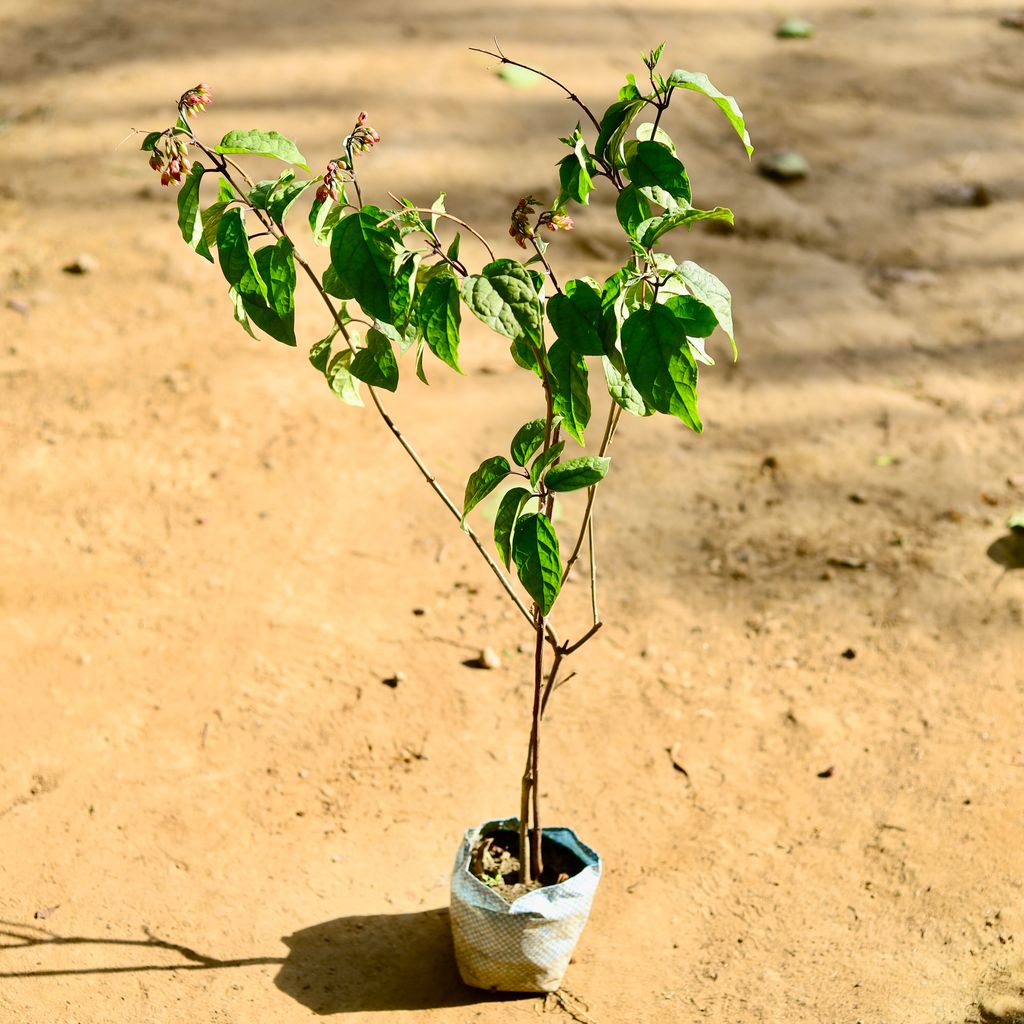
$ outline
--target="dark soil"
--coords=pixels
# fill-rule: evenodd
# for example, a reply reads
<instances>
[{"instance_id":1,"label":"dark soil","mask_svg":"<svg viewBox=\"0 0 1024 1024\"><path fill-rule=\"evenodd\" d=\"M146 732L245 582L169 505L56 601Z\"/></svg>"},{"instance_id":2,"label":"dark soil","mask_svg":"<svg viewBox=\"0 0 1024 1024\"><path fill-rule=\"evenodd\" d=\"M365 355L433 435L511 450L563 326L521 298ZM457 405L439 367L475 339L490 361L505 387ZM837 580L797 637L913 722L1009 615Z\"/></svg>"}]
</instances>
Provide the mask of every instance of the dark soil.
<instances>
[{"instance_id":1,"label":"dark soil","mask_svg":"<svg viewBox=\"0 0 1024 1024\"><path fill-rule=\"evenodd\" d=\"M562 882L578 873L584 867L575 856L559 844L553 842L546 836L542 837L542 850L543 870L539 879L526 882L520 879L519 833L509 830L499 829L481 836L473 847L470 862L470 871L510 904L526 893Z\"/></svg>"}]
</instances>

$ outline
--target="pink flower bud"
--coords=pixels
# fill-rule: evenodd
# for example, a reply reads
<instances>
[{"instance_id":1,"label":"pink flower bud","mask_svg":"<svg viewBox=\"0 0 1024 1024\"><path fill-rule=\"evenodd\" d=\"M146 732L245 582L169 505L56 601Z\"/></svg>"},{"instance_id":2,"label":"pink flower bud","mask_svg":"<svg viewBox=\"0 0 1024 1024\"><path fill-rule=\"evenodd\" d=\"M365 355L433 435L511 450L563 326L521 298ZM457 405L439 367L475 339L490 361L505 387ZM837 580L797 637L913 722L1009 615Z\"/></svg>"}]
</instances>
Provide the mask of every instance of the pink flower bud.
<instances>
[{"instance_id":1,"label":"pink flower bud","mask_svg":"<svg viewBox=\"0 0 1024 1024\"><path fill-rule=\"evenodd\" d=\"M361 111L357 118L357 125L361 126L365 124L368 116L368 113L365 111Z\"/></svg>"}]
</instances>

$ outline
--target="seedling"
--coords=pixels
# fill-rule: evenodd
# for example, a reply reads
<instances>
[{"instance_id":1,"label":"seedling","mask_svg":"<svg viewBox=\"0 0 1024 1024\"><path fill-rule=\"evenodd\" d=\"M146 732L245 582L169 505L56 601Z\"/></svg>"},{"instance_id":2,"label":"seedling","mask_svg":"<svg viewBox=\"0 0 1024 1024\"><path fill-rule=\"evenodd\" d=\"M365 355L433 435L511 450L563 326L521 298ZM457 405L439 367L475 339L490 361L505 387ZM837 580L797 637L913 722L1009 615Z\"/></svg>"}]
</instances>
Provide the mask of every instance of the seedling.
<instances>
[{"instance_id":1,"label":"seedling","mask_svg":"<svg viewBox=\"0 0 1024 1024\"><path fill-rule=\"evenodd\" d=\"M524 195L511 213L509 234L525 255L522 259L498 257L484 236L445 207L443 192L429 207L392 196L390 205L368 201L360 164L381 138L361 112L320 176L312 173L295 142L275 131L231 131L215 144L200 139L193 120L212 101L209 87L200 84L180 97L176 124L145 136L142 146L165 186L178 184L178 224L187 245L223 271L236 320L253 338L260 332L293 347L298 272L309 278L327 315L326 335L311 346L309 360L340 400L361 407L365 395L430 487L461 525L533 632L534 662L530 734L520 790L519 883L538 884L543 874L539 788L541 722L550 697L566 679L567 661L600 630L594 513L599 485L610 470L609 453L622 413L642 418L657 414L675 417L698 434L703 430L697 403L698 365L712 365L705 341L719 328L735 347L730 292L715 275L692 261L679 262L658 246L670 232L707 220L733 221L730 210L694 206L688 174L662 121L679 91L694 91L717 103L750 156L752 149L739 106L699 72L658 72L663 45L644 55L643 82L631 76L601 116L555 77L485 49L503 68L533 73L567 94L581 118L561 143L569 150L558 162L558 188L551 202ZM386 410L380 394L395 391L409 361L423 384L432 359L458 372L463 307L509 342L512 362L537 381L537 416L511 431L509 450L485 459L467 482L461 507L451 498ZM557 274L548 249L554 235L574 229L571 210L602 190L613 203L623 234L624 265L604 281ZM555 601L586 546L592 620L564 640L552 617ZM480 501L504 486L493 527L494 556L468 520ZM583 516L559 537L552 511L561 494L585 491ZM308 232L315 244L330 247L330 266L319 276L300 252L296 238ZM593 432L590 373L602 375L609 397L602 427ZM277 179L254 180L238 158L264 158L290 165ZM478 270L463 253L465 240L488 258ZM297 212L307 190L315 196L303 226ZM480 868L491 885L502 875ZM599 439L588 454L586 432Z\"/></svg>"}]
</instances>

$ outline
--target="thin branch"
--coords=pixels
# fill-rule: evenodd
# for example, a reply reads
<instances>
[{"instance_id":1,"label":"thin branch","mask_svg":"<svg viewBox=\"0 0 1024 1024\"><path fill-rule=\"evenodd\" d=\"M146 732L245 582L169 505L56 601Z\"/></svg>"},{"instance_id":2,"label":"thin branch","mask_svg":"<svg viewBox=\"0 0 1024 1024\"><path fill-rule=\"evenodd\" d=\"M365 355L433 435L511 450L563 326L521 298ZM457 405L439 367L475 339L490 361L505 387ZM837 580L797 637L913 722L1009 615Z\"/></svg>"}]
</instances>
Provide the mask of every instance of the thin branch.
<instances>
[{"instance_id":1,"label":"thin branch","mask_svg":"<svg viewBox=\"0 0 1024 1024\"><path fill-rule=\"evenodd\" d=\"M381 402L374 388L368 385L367 389L378 413L434 491L457 520L463 520L461 512L399 429ZM508 595L526 619L532 623L534 619L529 609L516 592L511 581L485 548L480 538L467 524L464 529ZM324 289L317 275L292 243L292 255L310 279L326 305L350 350L356 350L345 323L330 297ZM238 189L227 170L227 166L232 166L251 182L247 175L231 161L214 153L192 136L197 145L218 166L220 171L234 188ZM289 237L283 227L276 224L260 210L255 210L257 217L268 231L276 237ZM549 643L556 648L559 642L557 634L552 626L546 625L546 633Z\"/></svg>"},{"instance_id":2,"label":"thin branch","mask_svg":"<svg viewBox=\"0 0 1024 1024\"><path fill-rule=\"evenodd\" d=\"M590 629L577 641L571 644L562 646L561 651L564 656L569 656L581 647L595 635L604 624L600 621L596 621Z\"/></svg>"},{"instance_id":3,"label":"thin branch","mask_svg":"<svg viewBox=\"0 0 1024 1024\"><path fill-rule=\"evenodd\" d=\"M379 222L377 226L383 226L398 219L407 212L413 212L430 214L453 221L472 233L481 243L487 251L493 263L496 258L494 252L483 236L463 220L449 213L426 208L405 206L401 210Z\"/></svg>"},{"instance_id":4,"label":"thin branch","mask_svg":"<svg viewBox=\"0 0 1024 1024\"><path fill-rule=\"evenodd\" d=\"M561 293L562 291L554 271L537 241L536 237L530 236L528 237L542 264L545 268L557 292Z\"/></svg>"},{"instance_id":5,"label":"thin branch","mask_svg":"<svg viewBox=\"0 0 1024 1024\"><path fill-rule=\"evenodd\" d=\"M595 498L597 484L588 488L588 499L579 534L562 576L562 583L564 584L581 551L590 521ZM621 408L613 400L609 406L609 413L602 442L598 454L603 457L610 446L621 412Z\"/></svg>"},{"instance_id":6,"label":"thin branch","mask_svg":"<svg viewBox=\"0 0 1024 1024\"><path fill-rule=\"evenodd\" d=\"M596 556L595 549L595 529L593 508L591 508L590 520L587 527L588 537L592 614L595 627L599 624L600 620L598 609Z\"/></svg>"},{"instance_id":7,"label":"thin branch","mask_svg":"<svg viewBox=\"0 0 1024 1024\"><path fill-rule=\"evenodd\" d=\"M583 110L595 128L600 132L600 123L589 108L579 97L560 81L540 70L507 58L503 53L490 51L480 48L470 47L471 52L478 52L496 58L504 65L511 65L534 73L555 85L566 93L568 99L573 102Z\"/></svg>"}]
</instances>

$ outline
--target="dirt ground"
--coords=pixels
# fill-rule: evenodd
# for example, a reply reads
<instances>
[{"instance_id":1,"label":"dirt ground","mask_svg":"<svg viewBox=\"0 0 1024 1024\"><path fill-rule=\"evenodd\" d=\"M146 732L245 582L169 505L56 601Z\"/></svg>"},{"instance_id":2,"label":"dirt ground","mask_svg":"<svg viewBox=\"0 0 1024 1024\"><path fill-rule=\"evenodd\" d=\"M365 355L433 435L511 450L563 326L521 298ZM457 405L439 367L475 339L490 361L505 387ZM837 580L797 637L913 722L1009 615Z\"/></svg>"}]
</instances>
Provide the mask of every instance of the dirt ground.
<instances>
[{"instance_id":1,"label":"dirt ground","mask_svg":"<svg viewBox=\"0 0 1024 1024\"><path fill-rule=\"evenodd\" d=\"M504 247L508 213L521 193L547 195L575 109L548 87L513 88L467 46L490 44L555 72L600 107L644 49L665 38L668 64L704 71L742 102L758 152L751 166L713 104L686 93L668 119L702 204L734 207L736 232L697 231L670 244L732 285L742 359L703 374L703 437L667 420L623 423L599 514L604 630L578 657L579 675L552 701L544 748L546 821L571 825L604 856L605 878L565 985L594 1022L952 1023L1020 1021L1024 1004L1024 572L1006 572L985 554L1024 502L1024 33L1000 24L1000 8L971 2L732 4L539 4L375 3L5 0L0 15L0 886L0 1020L5 1024L291 1024L330 1014L352 1021L517 1022L543 1013L539 999L494 997L461 987L452 964L446 909L449 865L466 826L514 813L528 722L530 637L474 551L371 412L339 404L298 351L248 338L233 324L222 278L181 244L173 204L126 134L167 125L177 93L202 78L216 91L204 133L254 126L283 129L321 167L361 107L385 138L362 171L371 196L391 189L429 203L437 193ZM535 391L482 326L466 324L463 379L436 369L430 391L410 379L391 407L452 491L537 408ZM607 194L551 252L565 274L608 275L622 258ZM757 175L757 156L793 147L810 161L809 179L785 188ZM562 633L577 636L590 610L585 584L574 585L559 606ZM814 21L814 39L776 40L774 26L788 12ZM301 294L301 346L325 333L312 293ZM486 644L503 656L492 673L464 665ZM84 276L61 271L84 252L97 262Z\"/></svg>"}]
</instances>

